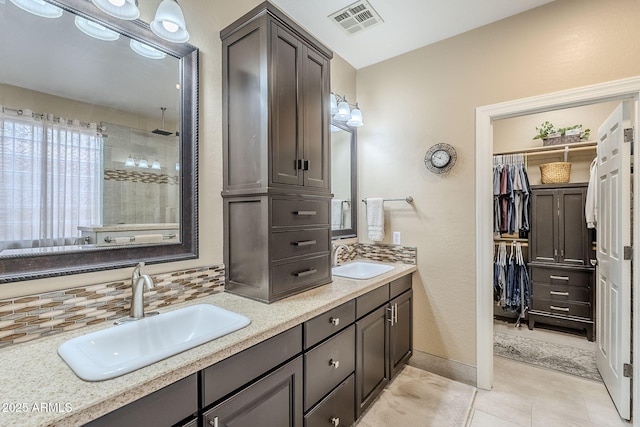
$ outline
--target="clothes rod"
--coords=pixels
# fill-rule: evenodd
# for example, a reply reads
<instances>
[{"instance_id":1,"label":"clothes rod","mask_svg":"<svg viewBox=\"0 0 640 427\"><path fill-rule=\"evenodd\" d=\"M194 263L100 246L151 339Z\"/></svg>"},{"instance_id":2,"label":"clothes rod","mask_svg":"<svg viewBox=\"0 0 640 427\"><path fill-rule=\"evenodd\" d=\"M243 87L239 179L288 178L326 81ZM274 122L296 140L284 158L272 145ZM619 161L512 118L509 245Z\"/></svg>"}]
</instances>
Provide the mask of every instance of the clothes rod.
<instances>
[{"instance_id":1,"label":"clothes rod","mask_svg":"<svg viewBox=\"0 0 640 427\"><path fill-rule=\"evenodd\" d=\"M497 152L493 154L494 156L501 155L517 154L530 155L535 155L542 154L553 153L565 150L565 147L568 147L570 152L574 151L591 149L595 149L597 146L597 141L589 141L591 142L586 142L566 144L562 145L537 147L526 149L505 151L501 152Z\"/></svg>"},{"instance_id":2,"label":"clothes rod","mask_svg":"<svg viewBox=\"0 0 640 427\"><path fill-rule=\"evenodd\" d=\"M411 196L409 196L405 198L393 198L388 199L386 198L382 200L384 201L404 201L410 204L413 203L413 197ZM366 199L362 199L362 202L366 204L367 203L367 199L365 198Z\"/></svg>"}]
</instances>

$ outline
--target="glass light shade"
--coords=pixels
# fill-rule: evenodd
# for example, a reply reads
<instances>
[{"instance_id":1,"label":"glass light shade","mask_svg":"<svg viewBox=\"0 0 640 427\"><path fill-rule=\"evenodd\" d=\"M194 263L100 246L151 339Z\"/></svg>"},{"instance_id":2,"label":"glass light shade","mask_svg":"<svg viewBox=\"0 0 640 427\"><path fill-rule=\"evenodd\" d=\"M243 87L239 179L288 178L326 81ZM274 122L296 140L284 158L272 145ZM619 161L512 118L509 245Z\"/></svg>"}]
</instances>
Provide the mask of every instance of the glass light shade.
<instances>
[{"instance_id":1,"label":"glass light shade","mask_svg":"<svg viewBox=\"0 0 640 427\"><path fill-rule=\"evenodd\" d=\"M175 166L176 171L180 171L180 164L178 161Z\"/></svg>"},{"instance_id":2,"label":"glass light shade","mask_svg":"<svg viewBox=\"0 0 640 427\"><path fill-rule=\"evenodd\" d=\"M95 6L104 12L114 17L125 20L132 20L136 19L140 16L140 12L138 8L135 0L91 0Z\"/></svg>"},{"instance_id":3,"label":"glass light shade","mask_svg":"<svg viewBox=\"0 0 640 427\"><path fill-rule=\"evenodd\" d=\"M357 107L351 111L351 118L348 120L346 124L353 127L361 127L364 125L363 122L361 110Z\"/></svg>"},{"instance_id":4,"label":"glass light shade","mask_svg":"<svg viewBox=\"0 0 640 427\"><path fill-rule=\"evenodd\" d=\"M330 106L331 110L330 111L331 115L335 115L338 111L337 101L336 96L332 93L331 92L330 99Z\"/></svg>"},{"instance_id":5,"label":"glass light shade","mask_svg":"<svg viewBox=\"0 0 640 427\"><path fill-rule=\"evenodd\" d=\"M62 9L56 6L41 0L9 0L16 6L25 11L44 18L57 18L61 17L63 13Z\"/></svg>"},{"instance_id":6,"label":"glass light shade","mask_svg":"<svg viewBox=\"0 0 640 427\"><path fill-rule=\"evenodd\" d=\"M125 160L124 166L125 165L127 167L131 167L135 166L135 161L131 155Z\"/></svg>"},{"instance_id":7,"label":"glass light shade","mask_svg":"<svg viewBox=\"0 0 640 427\"><path fill-rule=\"evenodd\" d=\"M338 104L338 111L333 118L338 121L346 121L351 119L351 114L349 106L347 102L343 101Z\"/></svg>"},{"instance_id":8,"label":"glass light shade","mask_svg":"<svg viewBox=\"0 0 640 427\"><path fill-rule=\"evenodd\" d=\"M114 41L119 38L120 34L101 25L95 22L86 19L79 16L76 16L74 21L77 28L85 34L97 39L107 41Z\"/></svg>"},{"instance_id":9,"label":"glass light shade","mask_svg":"<svg viewBox=\"0 0 640 427\"><path fill-rule=\"evenodd\" d=\"M161 166L158 160L156 160L152 163L151 168L151 169L158 170L162 169L161 168Z\"/></svg>"},{"instance_id":10,"label":"glass light shade","mask_svg":"<svg viewBox=\"0 0 640 427\"><path fill-rule=\"evenodd\" d=\"M181 43L188 41L189 37L189 33L186 29L186 23L181 9L175 0L163 0L156 11L155 18L150 24L151 30L159 37L170 42Z\"/></svg>"},{"instance_id":11,"label":"glass light shade","mask_svg":"<svg viewBox=\"0 0 640 427\"><path fill-rule=\"evenodd\" d=\"M149 165L146 159L141 159L138 164L138 167L141 168L148 168L149 166Z\"/></svg>"},{"instance_id":12,"label":"glass light shade","mask_svg":"<svg viewBox=\"0 0 640 427\"><path fill-rule=\"evenodd\" d=\"M154 48L148 45L133 39L130 39L130 45L131 49L138 54L144 57L152 59L162 59L166 57L165 53Z\"/></svg>"}]
</instances>

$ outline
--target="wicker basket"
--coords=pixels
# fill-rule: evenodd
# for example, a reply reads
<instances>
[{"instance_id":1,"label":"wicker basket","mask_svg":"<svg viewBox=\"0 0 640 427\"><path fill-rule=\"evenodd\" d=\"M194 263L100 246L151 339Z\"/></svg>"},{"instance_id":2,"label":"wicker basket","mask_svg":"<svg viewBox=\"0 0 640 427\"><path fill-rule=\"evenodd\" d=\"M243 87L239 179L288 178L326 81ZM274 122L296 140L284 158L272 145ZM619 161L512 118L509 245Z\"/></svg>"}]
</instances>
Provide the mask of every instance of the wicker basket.
<instances>
[{"instance_id":1,"label":"wicker basket","mask_svg":"<svg viewBox=\"0 0 640 427\"><path fill-rule=\"evenodd\" d=\"M568 183L570 179L571 166L571 162L551 162L553 163L540 164L541 178L541 182L545 184Z\"/></svg>"}]
</instances>

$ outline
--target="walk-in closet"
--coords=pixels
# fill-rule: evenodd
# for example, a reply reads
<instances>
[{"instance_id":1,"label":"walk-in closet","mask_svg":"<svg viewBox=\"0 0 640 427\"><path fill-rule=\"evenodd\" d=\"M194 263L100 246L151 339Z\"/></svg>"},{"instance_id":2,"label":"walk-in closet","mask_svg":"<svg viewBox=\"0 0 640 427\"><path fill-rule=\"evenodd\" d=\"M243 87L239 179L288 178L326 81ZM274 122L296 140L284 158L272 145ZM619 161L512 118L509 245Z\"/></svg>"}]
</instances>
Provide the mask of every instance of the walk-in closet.
<instances>
[{"instance_id":1,"label":"walk-in closet","mask_svg":"<svg viewBox=\"0 0 640 427\"><path fill-rule=\"evenodd\" d=\"M498 120L493 123L493 191L494 219L493 224L494 246L494 355L601 381L596 365L597 303L596 281L597 247L597 193L594 164L597 154L598 130L622 101L607 102ZM564 136L542 137L549 130L560 130Z\"/></svg>"}]
</instances>

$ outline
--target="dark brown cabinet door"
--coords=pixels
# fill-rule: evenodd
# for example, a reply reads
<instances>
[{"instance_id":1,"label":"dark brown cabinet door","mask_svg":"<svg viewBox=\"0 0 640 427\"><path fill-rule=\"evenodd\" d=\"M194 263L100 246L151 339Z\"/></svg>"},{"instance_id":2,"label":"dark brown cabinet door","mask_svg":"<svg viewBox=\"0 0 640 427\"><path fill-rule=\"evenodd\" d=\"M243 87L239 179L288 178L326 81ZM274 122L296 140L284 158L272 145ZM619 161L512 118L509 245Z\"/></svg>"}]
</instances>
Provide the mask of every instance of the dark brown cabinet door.
<instances>
[{"instance_id":1,"label":"dark brown cabinet door","mask_svg":"<svg viewBox=\"0 0 640 427\"><path fill-rule=\"evenodd\" d=\"M561 264L577 266L589 266L589 233L586 225L584 212L587 189L585 185L559 185L548 188L534 188L532 192L532 228L530 240L530 253L532 262Z\"/></svg>"},{"instance_id":2,"label":"dark brown cabinet door","mask_svg":"<svg viewBox=\"0 0 640 427\"><path fill-rule=\"evenodd\" d=\"M301 123L299 115L300 95L298 87L298 80L301 70L302 45L296 36L272 22L271 84L272 114L272 179L274 183L284 184L303 185L303 164L297 160L302 159L301 140Z\"/></svg>"},{"instance_id":3,"label":"dark brown cabinet door","mask_svg":"<svg viewBox=\"0 0 640 427\"><path fill-rule=\"evenodd\" d=\"M412 325L413 312L412 307L412 299L413 293L411 290L404 293L391 301L390 305L392 309L393 321L390 328L390 365L391 377L394 377L402 368L412 354L412 338L413 334Z\"/></svg>"},{"instance_id":4,"label":"dark brown cabinet door","mask_svg":"<svg viewBox=\"0 0 640 427\"><path fill-rule=\"evenodd\" d=\"M226 400L205 413L203 424L221 427L286 426L291 427L302 427L303 423L302 396L302 358L298 357L284 366Z\"/></svg>"},{"instance_id":5,"label":"dark brown cabinet door","mask_svg":"<svg viewBox=\"0 0 640 427\"><path fill-rule=\"evenodd\" d=\"M356 417L360 416L389 381L388 345L389 333L389 324L388 305L384 305L356 322Z\"/></svg>"},{"instance_id":6,"label":"dark brown cabinet door","mask_svg":"<svg viewBox=\"0 0 640 427\"><path fill-rule=\"evenodd\" d=\"M330 98L329 79L329 62L327 58L305 45L302 50L302 74L303 136L303 152L304 186L328 190L330 186L330 166L329 136L328 132L329 126L329 113L330 109L328 103Z\"/></svg>"}]
</instances>

